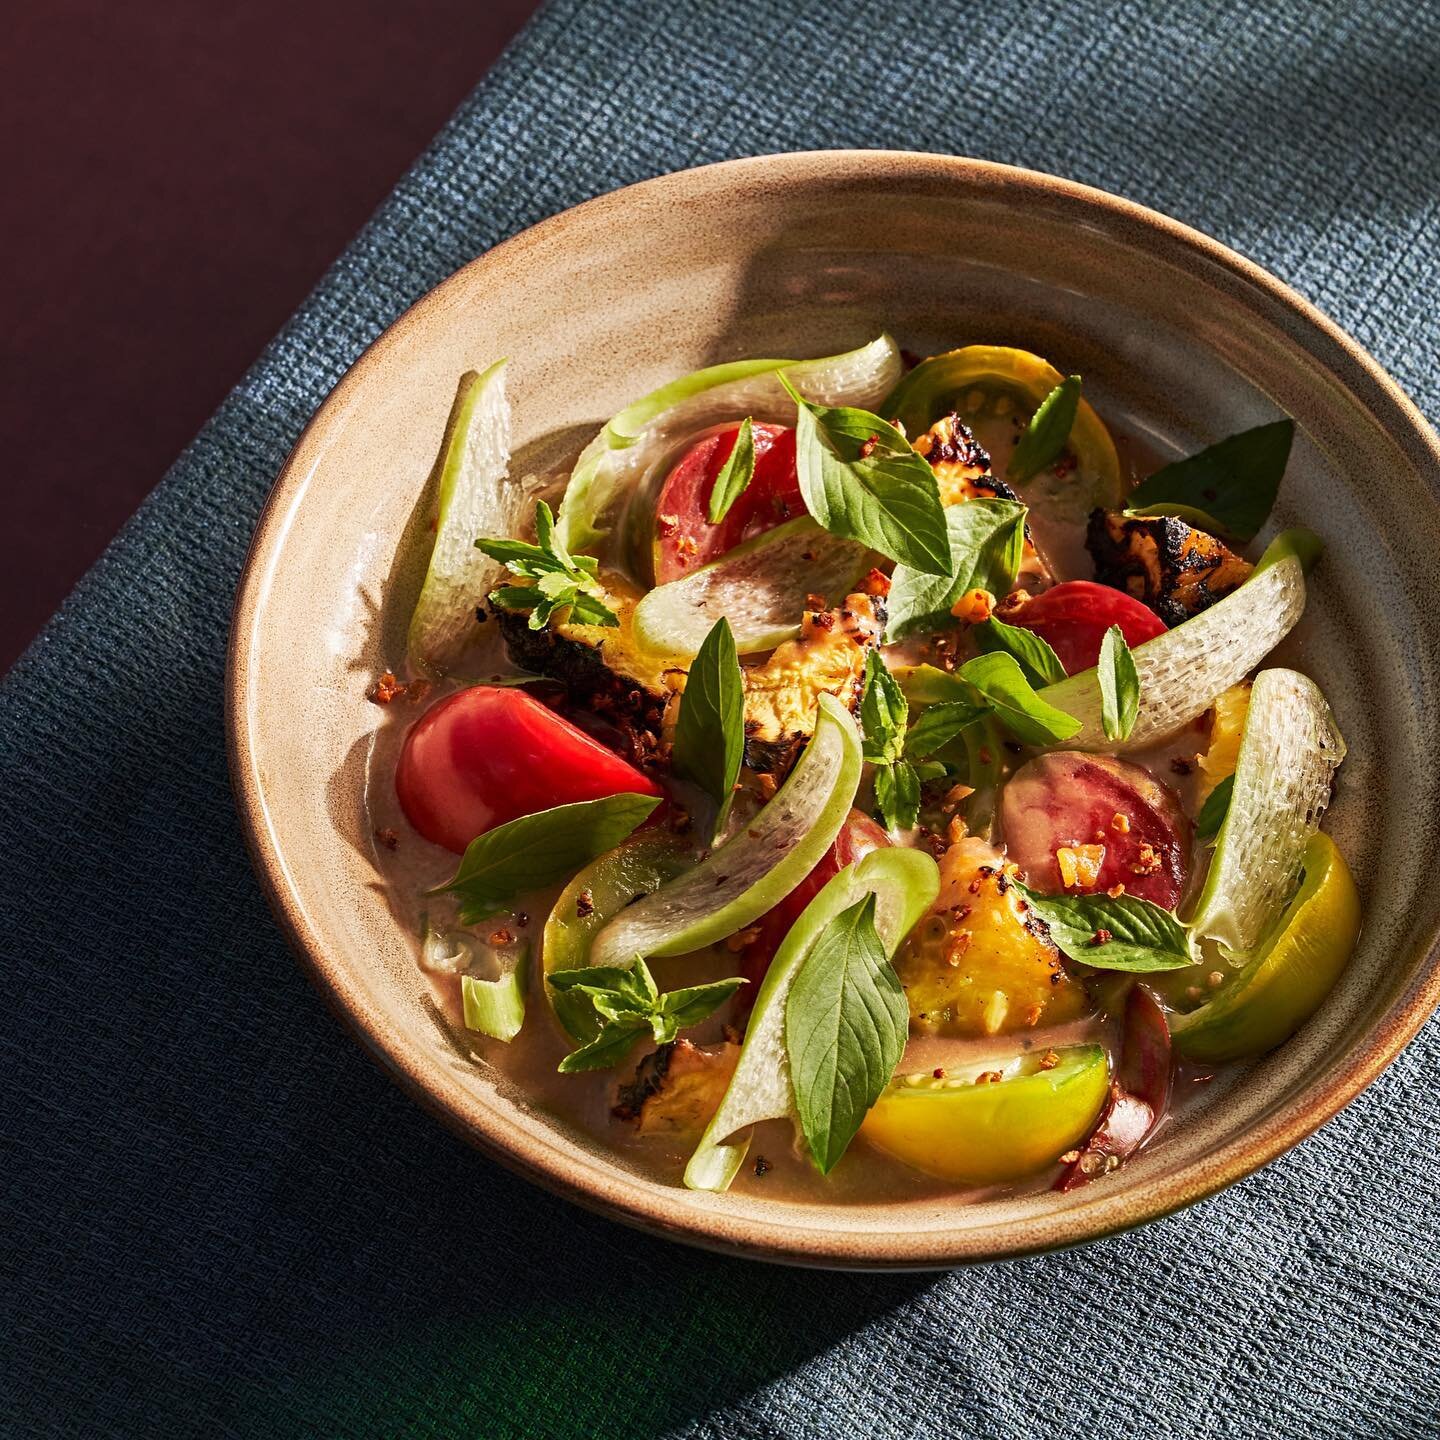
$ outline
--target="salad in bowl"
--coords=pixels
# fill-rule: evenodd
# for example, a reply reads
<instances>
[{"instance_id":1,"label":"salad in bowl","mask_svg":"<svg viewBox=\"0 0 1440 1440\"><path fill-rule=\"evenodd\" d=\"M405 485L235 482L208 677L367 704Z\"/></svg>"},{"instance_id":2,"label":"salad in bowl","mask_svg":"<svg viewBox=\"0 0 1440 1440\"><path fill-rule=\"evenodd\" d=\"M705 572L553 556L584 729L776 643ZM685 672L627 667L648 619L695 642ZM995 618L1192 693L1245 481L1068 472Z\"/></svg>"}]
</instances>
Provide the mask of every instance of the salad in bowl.
<instances>
[{"instance_id":1,"label":"salad in bowl","mask_svg":"<svg viewBox=\"0 0 1440 1440\"><path fill-rule=\"evenodd\" d=\"M537 1108L561 1116L657 1179L698 1190L826 1202L953 1198L1103 1182L1218 1073L1284 1043L1323 1002L1357 943L1361 906L1346 859L1321 826L1345 742L1315 681L1273 654L1300 621L1322 538L1292 529L1257 544L1284 476L1294 426L1284 415L1164 466L1115 440L1075 376L1024 350L978 344L920 359L887 337L823 360L741 360L689 374L626 406L562 473L512 473L505 362L462 376L426 498L429 556L403 659L369 691L385 711L365 786L376 860L448 1025Z\"/></svg>"}]
</instances>

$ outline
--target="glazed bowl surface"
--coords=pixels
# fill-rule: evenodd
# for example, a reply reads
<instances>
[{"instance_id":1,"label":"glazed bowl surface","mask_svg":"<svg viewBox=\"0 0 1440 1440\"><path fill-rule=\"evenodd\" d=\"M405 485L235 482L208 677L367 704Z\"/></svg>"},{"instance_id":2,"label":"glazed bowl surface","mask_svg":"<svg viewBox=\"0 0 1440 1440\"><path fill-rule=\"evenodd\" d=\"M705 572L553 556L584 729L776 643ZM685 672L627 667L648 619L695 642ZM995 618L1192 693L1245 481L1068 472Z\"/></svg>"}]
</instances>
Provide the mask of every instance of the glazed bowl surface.
<instances>
[{"instance_id":1,"label":"glazed bowl surface","mask_svg":"<svg viewBox=\"0 0 1440 1440\"><path fill-rule=\"evenodd\" d=\"M232 782L259 876L289 938L332 1004L410 1092L488 1154L562 1195L655 1233L753 1257L843 1267L936 1267L1083 1242L1170 1213L1264 1165L1335 1114L1385 1067L1440 1000L1440 890L1430 875L1440 840L1440 788L1432 719L1440 710L1440 614L1432 584L1440 545L1440 443L1412 405L1363 350L1281 283L1213 240L1116 197L1047 176L953 157L887 152L817 152L729 162L638 184L558 215L483 255L425 297L367 350L318 411L275 483L237 596L226 683ZM382 713L365 699L372 679L404 655L405 595L414 591L413 523L459 374L506 355L519 472L564 462L623 403L690 369L736 357L832 354L885 330L917 354L980 341L1027 347L1084 376L1087 395L1116 431L1168 458L1286 412L1297 420L1297 439L1273 526L1304 523L1327 539L1298 659L1326 689L1350 745L1329 823L1362 885L1366 922L1356 957L1322 1010L1286 1046L1216 1086L1116 1175L1076 1191L971 1203L834 1207L702 1194L654 1182L537 1108L440 1025L412 938L395 923L381 887L363 801L367 754Z\"/></svg>"}]
</instances>

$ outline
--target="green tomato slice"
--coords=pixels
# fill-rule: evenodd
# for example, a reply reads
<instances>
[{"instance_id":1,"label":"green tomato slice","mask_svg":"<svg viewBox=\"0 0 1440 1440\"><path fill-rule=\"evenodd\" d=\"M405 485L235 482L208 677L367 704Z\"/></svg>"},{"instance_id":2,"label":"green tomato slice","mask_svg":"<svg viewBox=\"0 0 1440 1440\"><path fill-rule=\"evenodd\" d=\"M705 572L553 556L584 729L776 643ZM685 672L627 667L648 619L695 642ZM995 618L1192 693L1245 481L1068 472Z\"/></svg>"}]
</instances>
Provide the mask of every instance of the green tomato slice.
<instances>
[{"instance_id":1,"label":"green tomato slice","mask_svg":"<svg viewBox=\"0 0 1440 1440\"><path fill-rule=\"evenodd\" d=\"M983 1186L1014 1183L1035 1175L1090 1135L1109 1093L1110 1075L1108 1055L1100 1045L1083 1045L1058 1050L1058 1063L1045 1070L1038 1050L988 1066L976 1074L948 1074L941 1079L928 1072L897 1077L868 1114L859 1133L877 1149L926 1174L958 1185ZM999 1073L1003 1078L980 1080L985 1073Z\"/></svg>"},{"instance_id":2,"label":"green tomato slice","mask_svg":"<svg viewBox=\"0 0 1440 1440\"><path fill-rule=\"evenodd\" d=\"M543 930L542 967L546 980L557 971L577 969L591 965L590 948L598 930L638 898L652 893L682 873L692 861L690 851L665 830L650 830L637 833L614 850L597 858L574 878L557 899ZM570 1038L581 1045L591 1043L599 1034L599 1024L589 998L575 993L555 990L547 983L544 990L557 1020Z\"/></svg>"},{"instance_id":3,"label":"green tomato slice","mask_svg":"<svg viewBox=\"0 0 1440 1440\"><path fill-rule=\"evenodd\" d=\"M684 1182L688 1188L713 1191L726 1190L745 1159L750 1143L749 1128L763 1120L788 1117L799 1126L784 1039L784 1006L795 977L817 939L833 919L872 891L877 896L875 927L888 958L933 903L939 891L939 870L929 855L917 850L887 848L874 851L836 875L806 907L779 949L758 992L738 1064L722 1102L686 1168Z\"/></svg>"},{"instance_id":4,"label":"green tomato slice","mask_svg":"<svg viewBox=\"0 0 1440 1440\"><path fill-rule=\"evenodd\" d=\"M832 695L822 694L815 731L785 784L748 824L693 868L625 909L598 932L592 947L592 964L630 965L637 955L644 958L688 954L730 936L767 913L809 874L839 833L852 805L862 771L861 743L854 718Z\"/></svg>"},{"instance_id":5,"label":"green tomato slice","mask_svg":"<svg viewBox=\"0 0 1440 1440\"><path fill-rule=\"evenodd\" d=\"M1321 831L1310 838L1303 856L1303 880L1270 939L1202 1008L1169 1017L1173 1044L1184 1057L1205 1064L1218 1064L1259 1055L1288 1039L1315 1011L1333 987L1355 948L1361 921L1360 900L1350 869L1331 838ZM1176 978L1193 975L1176 971Z\"/></svg>"}]
</instances>

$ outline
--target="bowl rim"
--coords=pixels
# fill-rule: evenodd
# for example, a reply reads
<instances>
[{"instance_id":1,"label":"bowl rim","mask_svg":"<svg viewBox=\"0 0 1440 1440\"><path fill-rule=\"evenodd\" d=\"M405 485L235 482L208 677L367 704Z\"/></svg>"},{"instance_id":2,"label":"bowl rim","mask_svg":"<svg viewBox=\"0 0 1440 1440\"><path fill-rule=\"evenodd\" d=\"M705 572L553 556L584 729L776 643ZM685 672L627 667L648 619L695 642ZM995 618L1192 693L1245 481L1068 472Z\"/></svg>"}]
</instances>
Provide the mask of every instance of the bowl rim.
<instances>
[{"instance_id":1,"label":"bowl rim","mask_svg":"<svg viewBox=\"0 0 1440 1440\"><path fill-rule=\"evenodd\" d=\"M1389 1065L1440 1004L1440 933L1433 934L1409 986L1357 1041L1346 1063L1330 1066L1207 1156L1205 1163L1156 1176L1121 1212L1106 1204L1103 1190L1042 1229L1011 1222L1002 1233L986 1227L863 1233L700 1211L664 1194L639 1194L632 1176L600 1159L581 1167L541 1139L507 1130L500 1112L467 1095L348 993L344 963L335 960L292 889L265 800L245 707L258 621L271 563L285 538L294 501L325 447L325 432L369 371L484 267L640 199L700 184L873 179L877 167L896 178L939 180L980 191L1068 202L1165 242L1172 253L1190 253L1245 283L1247 305L1269 301L1268 318L1343 384L1410 459L1440 475L1440 439L1405 392L1357 342L1296 291L1231 248L1157 211L1079 182L996 162L918 151L843 149L772 154L718 162L639 181L568 208L488 249L422 296L366 347L310 418L278 474L260 515L237 589L228 641L224 685L226 744L232 789L251 861L285 937L329 1006L403 1089L454 1132L508 1169L569 1201L641 1230L715 1251L781 1263L851 1269L932 1269L1019 1257L1096 1240L1161 1218L1216 1193L1279 1157L1341 1111Z\"/></svg>"}]
</instances>

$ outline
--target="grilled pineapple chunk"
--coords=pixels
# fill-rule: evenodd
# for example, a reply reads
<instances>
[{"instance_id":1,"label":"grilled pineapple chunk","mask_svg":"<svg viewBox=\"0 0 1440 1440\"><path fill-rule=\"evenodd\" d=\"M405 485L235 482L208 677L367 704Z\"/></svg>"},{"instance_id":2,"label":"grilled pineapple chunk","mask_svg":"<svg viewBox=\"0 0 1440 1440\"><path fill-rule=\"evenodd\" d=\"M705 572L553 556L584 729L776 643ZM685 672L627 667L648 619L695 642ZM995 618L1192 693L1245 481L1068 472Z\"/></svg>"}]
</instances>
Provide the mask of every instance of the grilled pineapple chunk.
<instances>
[{"instance_id":1,"label":"grilled pineapple chunk","mask_svg":"<svg viewBox=\"0 0 1440 1440\"><path fill-rule=\"evenodd\" d=\"M1097 581L1125 591L1150 607L1168 625L1178 625L1230 593L1250 575L1253 566L1210 535L1172 516L1141 518L1096 509L1091 515L1085 543L1094 561Z\"/></svg>"},{"instance_id":2,"label":"grilled pineapple chunk","mask_svg":"<svg viewBox=\"0 0 1440 1440\"><path fill-rule=\"evenodd\" d=\"M959 1037L990 1036L1073 1020L1087 1012L1090 1004L1082 986L1070 977L1048 935L1022 911L1020 898L1007 878L1001 853L978 837L965 837L952 844L940 859L941 889L933 910L907 939L894 962L910 1007L913 1031Z\"/></svg>"},{"instance_id":3,"label":"grilled pineapple chunk","mask_svg":"<svg viewBox=\"0 0 1440 1440\"><path fill-rule=\"evenodd\" d=\"M729 1039L715 1046L699 1046L685 1038L659 1047L639 1061L634 1080L620 1089L612 1114L618 1119L634 1122L642 1135L699 1136L719 1107L738 1062L741 1046Z\"/></svg>"}]
</instances>

